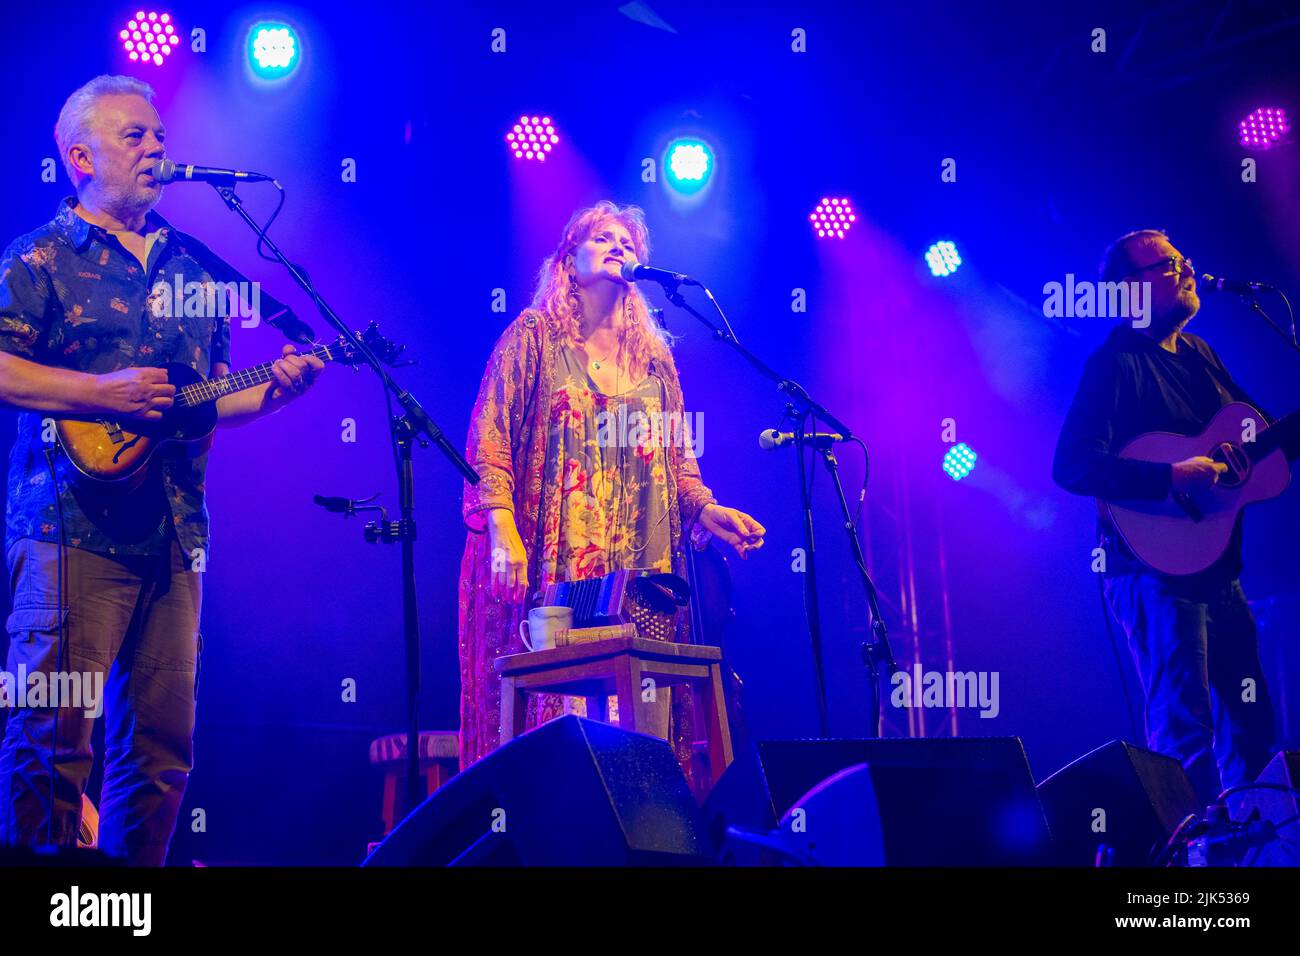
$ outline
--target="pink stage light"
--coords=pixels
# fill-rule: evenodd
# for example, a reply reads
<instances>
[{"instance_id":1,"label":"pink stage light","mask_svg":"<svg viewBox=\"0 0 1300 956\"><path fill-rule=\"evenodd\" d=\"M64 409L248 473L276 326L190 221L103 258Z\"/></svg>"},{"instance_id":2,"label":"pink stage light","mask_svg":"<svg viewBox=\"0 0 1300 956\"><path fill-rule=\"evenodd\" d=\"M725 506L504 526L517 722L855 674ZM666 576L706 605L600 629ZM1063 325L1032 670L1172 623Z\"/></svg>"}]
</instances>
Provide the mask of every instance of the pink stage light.
<instances>
[{"instance_id":1,"label":"pink stage light","mask_svg":"<svg viewBox=\"0 0 1300 956\"><path fill-rule=\"evenodd\" d=\"M835 198L825 197L809 216L810 222L819 239L837 238L843 239L857 218L848 198Z\"/></svg>"},{"instance_id":2,"label":"pink stage light","mask_svg":"<svg viewBox=\"0 0 1300 956\"><path fill-rule=\"evenodd\" d=\"M523 115L506 136L507 144L516 159L533 160L544 162L560 141L550 116Z\"/></svg>"},{"instance_id":3,"label":"pink stage light","mask_svg":"<svg viewBox=\"0 0 1300 956\"><path fill-rule=\"evenodd\" d=\"M1283 142L1290 129L1287 115L1285 109L1260 107L1240 121L1239 141L1242 146L1264 150L1269 149Z\"/></svg>"},{"instance_id":4,"label":"pink stage light","mask_svg":"<svg viewBox=\"0 0 1300 956\"><path fill-rule=\"evenodd\" d=\"M147 12L140 9L117 34L131 62L149 63L155 66L161 66L180 43L180 37L176 33L170 13Z\"/></svg>"}]
</instances>

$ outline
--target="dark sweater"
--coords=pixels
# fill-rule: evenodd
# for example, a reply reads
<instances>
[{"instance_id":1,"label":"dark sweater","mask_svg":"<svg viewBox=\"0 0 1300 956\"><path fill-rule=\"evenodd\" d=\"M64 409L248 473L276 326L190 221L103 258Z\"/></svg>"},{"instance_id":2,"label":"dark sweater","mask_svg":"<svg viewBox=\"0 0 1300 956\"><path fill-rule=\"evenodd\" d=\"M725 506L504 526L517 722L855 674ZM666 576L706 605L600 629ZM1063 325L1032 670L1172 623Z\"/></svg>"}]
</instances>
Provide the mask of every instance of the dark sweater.
<instances>
[{"instance_id":1,"label":"dark sweater","mask_svg":"<svg viewBox=\"0 0 1300 956\"><path fill-rule=\"evenodd\" d=\"M1181 332L1177 354L1163 349L1158 342L1126 325L1119 325L1089 359L1059 437L1053 464L1053 478L1061 487L1076 494L1111 500L1136 499L1162 500L1171 492L1171 465L1121 458L1118 453L1134 437L1155 430L1191 436L1202 432L1219 409L1233 400L1251 403L1270 424L1273 419L1234 381L1215 352L1198 336ZM1198 588L1228 581L1241 574L1241 520L1239 516L1226 552L1207 570L1178 579L1182 585ZM1103 519L1098 525L1107 554L1107 574L1130 573L1142 566Z\"/></svg>"}]
</instances>

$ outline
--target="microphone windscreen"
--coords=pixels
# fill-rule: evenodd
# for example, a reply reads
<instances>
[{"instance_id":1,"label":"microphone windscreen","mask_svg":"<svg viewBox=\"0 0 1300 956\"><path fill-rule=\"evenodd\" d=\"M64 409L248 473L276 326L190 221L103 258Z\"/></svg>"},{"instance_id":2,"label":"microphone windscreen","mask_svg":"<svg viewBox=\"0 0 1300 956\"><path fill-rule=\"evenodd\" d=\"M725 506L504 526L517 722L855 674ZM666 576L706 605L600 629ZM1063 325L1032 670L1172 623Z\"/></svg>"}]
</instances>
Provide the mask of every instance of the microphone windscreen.
<instances>
[{"instance_id":1,"label":"microphone windscreen","mask_svg":"<svg viewBox=\"0 0 1300 956\"><path fill-rule=\"evenodd\" d=\"M150 169L150 173L157 182L164 184L172 182L175 177L175 165L172 160L163 158Z\"/></svg>"}]
</instances>

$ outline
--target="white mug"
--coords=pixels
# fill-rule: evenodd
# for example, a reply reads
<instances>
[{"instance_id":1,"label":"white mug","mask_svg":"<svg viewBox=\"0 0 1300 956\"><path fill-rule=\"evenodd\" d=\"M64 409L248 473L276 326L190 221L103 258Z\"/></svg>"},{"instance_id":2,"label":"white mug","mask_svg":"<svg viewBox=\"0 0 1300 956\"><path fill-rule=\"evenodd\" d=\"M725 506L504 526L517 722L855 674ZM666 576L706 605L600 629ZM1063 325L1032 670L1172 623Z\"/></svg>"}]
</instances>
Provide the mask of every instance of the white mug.
<instances>
[{"instance_id":1,"label":"white mug","mask_svg":"<svg viewBox=\"0 0 1300 956\"><path fill-rule=\"evenodd\" d=\"M573 608L566 606L542 606L530 610L526 620L521 620L519 630L521 639L528 651L538 651L556 647L556 635L558 631L571 628L573 624Z\"/></svg>"}]
</instances>

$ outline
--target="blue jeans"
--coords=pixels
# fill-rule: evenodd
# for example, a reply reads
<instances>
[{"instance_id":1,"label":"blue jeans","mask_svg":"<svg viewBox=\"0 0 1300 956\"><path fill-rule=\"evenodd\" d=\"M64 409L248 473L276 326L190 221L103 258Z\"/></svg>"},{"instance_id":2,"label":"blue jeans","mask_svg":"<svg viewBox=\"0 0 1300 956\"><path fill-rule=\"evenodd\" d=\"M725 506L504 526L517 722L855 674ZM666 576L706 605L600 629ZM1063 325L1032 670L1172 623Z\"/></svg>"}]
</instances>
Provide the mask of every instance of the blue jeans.
<instances>
[{"instance_id":1,"label":"blue jeans","mask_svg":"<svg viewBox=\"0 0 1300 956\"><path fill-rule=\"evenodd\" d=\"M56 544L29 539L14 541L7 555L14 608L6 626L11 640L6 669L12 675L60 670L103 685L102 709L106 718L103 786L100 801L99 848L138 866L163 864L193 762L193 737L200 643L201 574L193 572L173 536L168 553L157 557L104 555L69 547L65 551L63 608L58 603ZM11 710L0 749L0 845L76 844L82 797L93 764L91 742L96 714L81 706L58 706L56 774L51 784L50 755L55 736L56 707L31 705ZM65 624L62 666L58 660L60 616Z\"/></svg>"},{"instance_id":2,"label":"blue jeans","mask_svg":"<svg viewBox=\"0 0 1300 956\"><path fill-rule=\"evenodd\" d=\"M1259 658L1256 624L1238 579L1192 592L1175 581L1142 572L1103 578L1108 604L1124 628L1144 691L1147 744L1150 749L1178 759L1184 767L1202 805L1212 804L1222 789L1253 781L1271 759L1275 730L1274 713Z\"/></svg>"}]
</instances>

